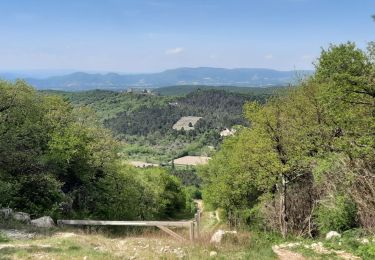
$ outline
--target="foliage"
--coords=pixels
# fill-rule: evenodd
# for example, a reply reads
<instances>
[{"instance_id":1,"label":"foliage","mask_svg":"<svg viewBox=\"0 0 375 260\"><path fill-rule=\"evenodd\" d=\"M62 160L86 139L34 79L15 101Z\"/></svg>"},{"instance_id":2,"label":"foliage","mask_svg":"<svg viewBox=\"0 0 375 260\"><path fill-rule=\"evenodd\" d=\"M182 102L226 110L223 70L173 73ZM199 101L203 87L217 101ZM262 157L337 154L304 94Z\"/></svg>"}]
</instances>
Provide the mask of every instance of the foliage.
<instances>
[{"instance_id":1,"label":"foliage","mask_svg":"<svg viewBox=\"0 0 375 260\"><path fill-rule=\"evenodd\" d=\"M365 236L368 235L365 231L361 229L353 229L343 232L342 237L338 240L323 241L326 248L337 250L344 250L362 258L362 259L367 260L374 259L375 255L375 245L374 241L372 241L371 237Z\"/></svg>"},{"instance_id":2,"label":"foliage","mask_svg":"<svg viewBox=\"0 0 375 260\"><path fill-rule=\"evenodd\" d=\"M248 103L245 107L245 114L252 126L240 131L236 137L226 140L219 151L205 168L200 171L203 182L203 199L216 207L221 207L228 213L250 209L258 203L261 195L265 219L268 225L281 231L284 236L291 233L313 235L317 222L325 230L332 228L348 229L357 224L355 220L356 208L360 208L362 219L368 219L372 215L364 207L372 208L371 187L375 157L375 139L373 134L375 130L374 109L375 105L374 84L374 70L375 66L368 53L356 48L353 43L333 45L323 51L316 65L316 73L311 78L301 82L300 86L289 90L288 94L272 98L264 106L256 102ZM333 204L338 208L334 218L320 202L332 194L336 195L349 190L348 197L334 199ZM318 219L314 219L313 212L318 206ZM371 228L372 222L366 222L367 228ZM322 180L329 180L325 184Z\"/></svg>"},{"instance_id":3,"label":"foliage","mask_svg":"<svg viewBox=\"0 0 375 260\"><path fill-rule=\"evenodd\" d=\"M181 85L179 86L171 86L158 88L153 91L159 95L166 96L183 96L189 94L198 90L224 90L228 92L238 93L243 94L249 94L255 96L261 97L263 102L264 101L280 89L282 91L285 87L247 87L225 86L218 86L196 85Z\"/></svg>"},{"instance_id":4,"label":"foliage","mask_svg":"<svg viewBox=\"0 0 375 260\"><path fill-rule=\"evenodd\" d=\"M184 186L189 186L200 187L201 181L198 175L197 176L197 172L196 168L176 168L176 166L173 170L173 167L171 170L171 174L179 178Z\"/></svg>"},{"instance_id":5,"label":"foliage","mask_svg":"<svg viewBox=\"0 0 375 260\"><path fill-rule=\"evenodd\" d=\"M356 206L352 200L347 195L339 194L335 196L327 198L322 202L316 210L316 220L319 230L323 234L325 234L332 230L340 232L354 228L356 224Z\"/></svg>"},{"instance_id":6,"label":"foliage","mask_svg":"<svg viewBox=\"0 0 375 260\"><path fill-rule=\"evenodd\" d=\"M231 128L235 125L248 125L243 116L243 105L246 101L257 100L263 102L274 93L272 89L257 89L243 94L227 92L223 89L214 89L206 88L198 89L192 88L186 96L174 97L159 96L150 94L130 93L124 93L100 90L70 93L66 92L53 92L43 91L44 94L52 93L61 96L76 106L85 106L94 110L105 126L113 131L119 139L125 141L127 145L123 151L128 157L136 160L166 163L174 158L186 155L203 155L210 156L214 150L208 147L218 147L221 141L219 134L224 128ZM171 128L181 117L190 115L204 117L195 125L195 130L189 131L176 131Z\"/></svg>"},{"instance_id":7,"label":"foliage","mask_svg":"<svg viewBox=\"0 0 375 260\"><path fill-rule=\"evenodd\" d=\"M103 128L93 112L86 107L74 108L60 98L39 93L22 81L18 81L13 84L6 82L0 82L0 188L2 195L0 201L0 206L8 206L18 210L28 212L34 217L48 214L57 217L63 216L67 217L121 219L154 219L164 217L171 217L176 213L185 210L185 194L180 183L176 178L161 170L144 173L129 167L122 167L119 155L121 145L118 141L114 140L109 130Z\"/></svg>"}]
</instances>

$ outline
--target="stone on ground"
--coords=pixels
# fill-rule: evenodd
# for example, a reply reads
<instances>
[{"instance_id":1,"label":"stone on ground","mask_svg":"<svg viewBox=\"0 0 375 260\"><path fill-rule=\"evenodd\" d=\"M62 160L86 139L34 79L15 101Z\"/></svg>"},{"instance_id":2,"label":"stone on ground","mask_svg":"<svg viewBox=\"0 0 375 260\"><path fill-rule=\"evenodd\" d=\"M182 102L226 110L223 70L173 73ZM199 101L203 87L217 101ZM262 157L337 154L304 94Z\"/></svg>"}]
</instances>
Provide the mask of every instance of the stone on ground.
<instances>
[{"instance_id":1,"label":"stone on ground","mask_svg":"<svg viewBox=\"0 0 375 260\"><path fill-rule=\"evenodd\" d=\"M326 240L330 240L334 238L340 238L341 236L342 235L335 231L331 231L327 233L326 236Z\"/></svg>"},{"instance_id":2,"label":"stone on ground","mask_svg":"<svg viewBox=\"0 0 375 260\"><path fill-rule=\"evenodd\" d=\"M237 231L225 231L220 229L214 233L211 238L210 242L213 243L221 243L221 242L225 235L229 234L233 235L237 235Z\"/></svg>"},{"instance_id":3,"label":"stone on ground","mask_svg":"<svg viewBox=\"0 0 375 260\"><path fill-rule=\"evenodd\" d=\"M29 224L31 220L30 215L28 213L20 212L15 212L12 216L14 220L18 220L17 221Z\"/></svg>"},{"instance_id":4,"label":"stone on ground","mask_svg":"<svg viewBox=\"0 0 375 260\"><path fill-rule=\"evenodd\" d=\"M43 217L36 219L32 220L31 223L34 226L42 228L50 228L55 226L55 224L52 218L48 216L43 216Z\"/></svg>"},{"instance_id":5,"label":"stone on ground","mask_svg":"<svg viewBox=\"0 0 375 260\"><path fill-rule=\"evenodd\" d=\"M3 219L8 219L12 216L13 210L10 208L1 208L0 211L0 217L5 218Z\"/></svg>"}]
</instances>

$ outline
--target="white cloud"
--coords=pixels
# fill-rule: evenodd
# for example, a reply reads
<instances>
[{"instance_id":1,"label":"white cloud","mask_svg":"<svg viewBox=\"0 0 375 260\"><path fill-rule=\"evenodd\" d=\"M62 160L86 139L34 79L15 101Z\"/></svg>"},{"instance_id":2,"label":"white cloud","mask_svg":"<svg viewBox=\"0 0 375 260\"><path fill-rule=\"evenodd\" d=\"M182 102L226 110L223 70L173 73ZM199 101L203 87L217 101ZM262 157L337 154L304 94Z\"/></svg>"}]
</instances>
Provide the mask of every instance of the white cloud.
<instances>
[{"instance_id":1,"label":"white cloud","mask_svg":"<svg viewBox=\"0 0 375 260\"><path fill-rule=\"evenodd\" d=\"M268 54L263 57L268 60L273 59L273 55L272 54Z\"/></svg>"},{"instance_id":2,"label":"white cloud","mask_svg":"<svg viewBox=\"0 0 375 260\"><path fill-rule=\"evenodd\" d=\"M165 52L165 54L170 55L174 55L179 54L185 51L185 49L181 47L175 47L177 48L167 49Z\"/></svg>"}]
</instances>

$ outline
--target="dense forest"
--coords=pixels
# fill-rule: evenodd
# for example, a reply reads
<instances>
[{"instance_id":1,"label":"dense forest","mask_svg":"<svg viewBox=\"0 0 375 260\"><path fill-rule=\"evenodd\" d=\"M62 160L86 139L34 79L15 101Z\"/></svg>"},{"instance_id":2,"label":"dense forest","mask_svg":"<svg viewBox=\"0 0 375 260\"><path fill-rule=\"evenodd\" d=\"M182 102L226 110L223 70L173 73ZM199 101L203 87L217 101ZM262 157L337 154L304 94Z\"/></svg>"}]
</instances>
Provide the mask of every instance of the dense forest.
<instances>
[{"instance_id":1,"label":"dense forest","mask_svg":"<svg viewBox=\"0 0 375 260\"><path fill-rule=\"evenodd\" d=\"M158 88L153 90L153 92L163 96L179 96L186 95L197 90L213 90L211 89L220 90L224 90L228 92L247 94L255 96L264 96L265 99L267 96L272 95L275 91L279 89L280 90L288 88L284 86L276 87L277 86L269 87L248 87L226 86L220 86L198 85L178 85L176 86L171 86Z\"/></svg>"},{"instance_id":2,"label":"dense forest","mask_svg":"<svg viewBox=\"0 0 375 260\"><path fill-rule=\"evenodd\" d=\"M234 137L227 139L207 166L200 169L199 173L203 181L203 200L214 208L222 208L228 221L233 225L242 226L250 225L255 228L280 232L285 238L289 235L308 236L312 237L333 230L340 232L359 227L367 232L375 232L375 173L375 44L370 44L367 51L360 50L352 43L332 45L323 51L317 61L315 74L285 95L272 98L265 105L258 102L248 103L245 107L245 114L252 127L244 128Z\"/></svg>"},{"instance_id":3,"label":"dense forest","mask_svg":"<svg viewBox=\"0 0 375 260\"><path fill-rule=\"evenodd\" d=\"M243 114L243 105L247 102L256 100L263 103L274 94L286 88L272 89L267 88L249 92L248 94L230 92L220 89L212 89L210 87L196 89L192 88L190 93L180 96L159 96L151 93L127 92L118 92L99 90L83 92L71 92L43 91L42 93L48 95L58 95L76 107L84 106L94 110L105 127L111 130L115 135L117 139L126 143L122 151L131 159L136 159L160 163L165 163L176 157L187 155L210 155L215 150L209 147L217 148L221 141L219 134L221 130L238 125L244 126L249 125ZM203 118L196 123L195 130L185 131L172 130L172 126L183 116L198 116Z\"/></svg>"}]
</instances>

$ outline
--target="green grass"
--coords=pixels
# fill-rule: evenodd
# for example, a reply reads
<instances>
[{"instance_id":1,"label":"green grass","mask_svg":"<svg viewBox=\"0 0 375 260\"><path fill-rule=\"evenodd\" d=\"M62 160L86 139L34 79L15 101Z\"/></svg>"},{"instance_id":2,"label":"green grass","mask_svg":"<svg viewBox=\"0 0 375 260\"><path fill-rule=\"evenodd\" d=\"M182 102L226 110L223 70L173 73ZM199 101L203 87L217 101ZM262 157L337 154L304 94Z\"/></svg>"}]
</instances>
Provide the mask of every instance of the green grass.
<instances>
[{"instance_id":1,"label":"green grass","mask_svg":"<svg viewBox=\"0 0 375 260\"><path fill-rule=\"evenodd\" d=\"M5 236L5 235L0 232L0 243L3 243L11 241Z\"/></svg>"},{"instance_id":2,"label":"green grass","mask_svg":"<svg viewBox=\"0 0 375 260\"><path fill-rule=\"evenodd\" d=\"M324 246L327 248L337 250L344 250L358 256L362 257L363 260L368 260L375 259L375 243L372 236L370 236L360 229L354 229L345 232L342 234L342 238L335 240L328 241L324 241ZM363 243L362 240L366 238L368 239L369 243Z\"/></svg>"},{"instance_id":3,"label":"green grass","mask_svg":"<svg viewBox=\"0 0 375 260\"><path fill-rule=\"evenodd\" d=\"M246 248L245 254L245 258L248 259L277 259L276 255L272 250L272 246L276 244L280 243L281 239L279 235L273 233L255 232L251 234L251 239L247 249Z\"/></svg>"}]
</instances>

